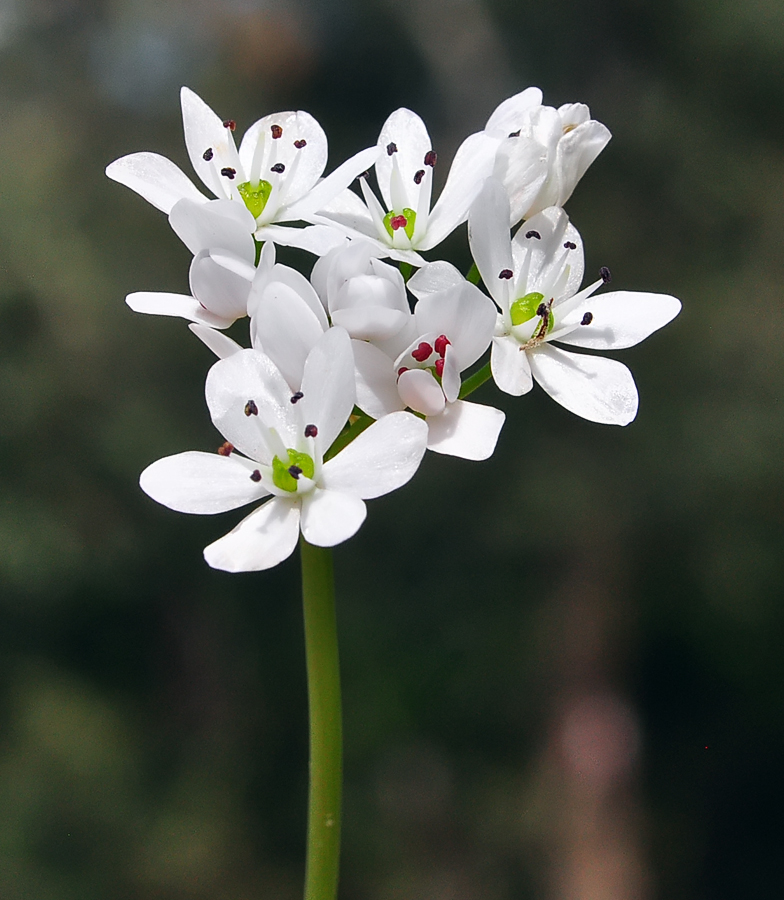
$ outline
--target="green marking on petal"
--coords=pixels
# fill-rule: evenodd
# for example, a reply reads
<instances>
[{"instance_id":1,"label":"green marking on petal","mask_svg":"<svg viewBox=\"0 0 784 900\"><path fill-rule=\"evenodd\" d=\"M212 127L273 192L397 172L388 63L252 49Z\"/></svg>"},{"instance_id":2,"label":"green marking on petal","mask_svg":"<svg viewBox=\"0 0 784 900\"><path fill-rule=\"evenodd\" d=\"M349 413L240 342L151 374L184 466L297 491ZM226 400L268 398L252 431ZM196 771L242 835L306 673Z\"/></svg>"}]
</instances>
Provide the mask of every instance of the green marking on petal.
<instances>
[{"instance_id":1,"label":"green marking on petal","mask_svg":"<svg viewBox=\"0 0 784 900\"><path fill-rule=\"evenodd\" d=\"M309 455L292 449L287 449L288 461L284 462L279 457L275 456L272 463L273 477L273 483L280 489L292 493L297 491L297 479L289 472L290 466L297 466L301 471L303 476L312 479L315 471L314 461Z\"/></svg>"},{"instance_id":2,"label":"green marking on petal","mask_svg":"<svg viewBox=\"0 0 784 900\"><path fill-rule=\"evenodd\" d=\"M402 227L409 240L413 239L416 217L416 213L413 209L405 208L400 212L392 210L385 215L383 222L384 226L391 238L394 237L394 232Z\"/></svg>"},{"instance_id":3,"label":"green marking on petal","mask_svg":"<svg viewBox=\"0 0 784 900\"><path fill-rule=\"evenodd\" d=\"M269 198L272 188L272 184L265 180L261 180L254 186L249 182L238 185L238 190L247 208L255 218L259 217L263 211Z\"/></svg>"},{"instance_id":4,"label":"green marking on petal","mask_svg":"<svg viewBox=\"0 0 784 900\"><path fill-rule=\"evenodd\" d=\"M517 326L527 321L536 316L536 311L539 306L544 300L544 295L537 292L531 292L514 301L510 308L511 321L513 326Z\"/></svg>"}]
</instances>

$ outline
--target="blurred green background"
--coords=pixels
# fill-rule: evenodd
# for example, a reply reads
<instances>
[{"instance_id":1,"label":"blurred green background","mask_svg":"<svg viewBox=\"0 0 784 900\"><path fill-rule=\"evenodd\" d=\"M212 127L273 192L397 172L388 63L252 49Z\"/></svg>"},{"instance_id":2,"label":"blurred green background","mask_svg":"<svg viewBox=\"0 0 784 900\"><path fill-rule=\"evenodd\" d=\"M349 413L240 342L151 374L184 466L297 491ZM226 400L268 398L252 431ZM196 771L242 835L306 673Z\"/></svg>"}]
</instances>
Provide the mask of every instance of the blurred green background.
<instances>
[{"instance_id":1,"label":"blurred green background","mask_svg":"<svg viewBox=\"0 0 784 900\"><path fill-rule=\"evenodd\" d=\"M509 417L494 458L483 465L430 455L409 487L374 503L358 537L336 551L345 699L346 783L342 900L707 900L784 896L781 844L784 640L783 385L784 6L775 2L593 0L533 4L499 0L180 0L0 0L0 454L0 896L5 900L290 900L301 892L307 770L306 700L297 558L266 574L231 576L208 570L200 552L239 517L183 517L154 504L137 489L138 472L160 455L219 444L203 403L203 378L212 358L179 321L132 315L122 300L132 290L186 291L189 256L158 211L102 174L108 161L135 150L157 150L187 169L177 92L186 83L244 131L258 116L297 107L313 113L330 136L330 168L375 139L388 112L404 104L424 116L443 161L504 97L537 83L551 105L582 100L615 135L567 206L586 243L588 272L607 264L619 289L673 292L685 303L679 320L621 357L633 367L641 395L640 417L626 430L593 425L564 412L538 389L524 399L499 398ZM463 228L443 251L468 264ZM489 384L477 399L500 400Z\"/></svg>"}]
</instances>

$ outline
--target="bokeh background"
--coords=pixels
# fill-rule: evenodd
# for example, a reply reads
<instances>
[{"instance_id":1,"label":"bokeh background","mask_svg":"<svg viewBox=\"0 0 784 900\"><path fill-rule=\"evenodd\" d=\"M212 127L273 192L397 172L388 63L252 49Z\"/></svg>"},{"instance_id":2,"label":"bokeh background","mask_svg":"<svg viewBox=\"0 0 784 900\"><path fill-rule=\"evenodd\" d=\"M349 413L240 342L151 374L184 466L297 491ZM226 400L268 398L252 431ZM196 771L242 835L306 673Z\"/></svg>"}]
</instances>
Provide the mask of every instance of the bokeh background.
<instances>
[{"instance_id":1,"label":"bokeh background","mask_svg":"<svg viewBox=\"0 0 784 900\"><path fill-rule=\"evenodd\" d=\"M592 425L565 412L537 389L524 399L500 398L509 416L494 458L482 464L431 456L408 488L375 502L359 536L336 551L345 700L346 784L342 900L706 900L782 896L784 553L782 392L784 388L784 6L768 0L583 0L543 3L502 0L0 0L0 867L2 900L286 900L300 896L307 764L306 702L297 559L265 574L232 576L207 570L200 551L238 517L182 517L152 503L136 487L140 469L165 453L218 446L201 394L211 354L177 321L134 316L122 300L132 290L186 291L189 256L158 211L102 174L107 162L129 152L155 149L187 169L177 92L186 83L242 130L275 109L303 108L317 116L330 138L330 168L374 140L389 111L406 104L424 116L443 161L504 97L537 83L551 105L581 99L615 134L567 206L586 243L588 272L609 265L617 288L673 292L685 303L680 319L639 347L618 355L634 368L641 396L640 418L626 430ZM464 228L444 250L467 267ZM499 400L488 384L477 397Z\"/></svg>"}]
</instances>

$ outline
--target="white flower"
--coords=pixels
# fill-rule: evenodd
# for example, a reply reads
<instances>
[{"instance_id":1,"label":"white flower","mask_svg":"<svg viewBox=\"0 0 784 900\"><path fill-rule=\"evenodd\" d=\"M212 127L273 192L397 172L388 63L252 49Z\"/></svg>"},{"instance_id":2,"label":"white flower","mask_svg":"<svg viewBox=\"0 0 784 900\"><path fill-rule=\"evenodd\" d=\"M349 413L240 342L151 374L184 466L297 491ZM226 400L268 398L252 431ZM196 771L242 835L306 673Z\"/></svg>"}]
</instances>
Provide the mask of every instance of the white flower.
<instances>
[{"instance_id":1,"label":"white flower","mask_svg":"<svg viewBox=\"0 0 784 900\"><path fill-rule=\"evenodd\" d=\"M422 119L412 111L402 107L390 115L380 132L375 170L383 206L364 178L359 179L365 203L349 190L344 191L312 221L331 222L341 226L347 235L369 239L388 256L420 266L424 261L417 251L427 251L440 243L466 218L469 208L483 181L491 172L498 141L483 132L472 135L459 147L440 197L431 211L433 170L437 160L429 135Z\"/></svg>"},{"instance_id":2,"label":"white flower","mask_svg":"<svg viewBox=\"0 0 784 900\"><path fill-rule=\"evenodd\" d=\"M228 534L205 548L205 558L212 567L229 571L266 570L288 557L294 551L300 531L310 544L332 547L356 533L367 515L364 500L381 496L409 482L425 453L427 427L411 413L396 413L376 422L330 460L323 457L347 421L354 404L354 371L350 340L345 330L336 327L324 334L307 358L301 390L292 395L289 385L268 357L254 350L244 350L216 363L207 377L206 396L213 422L227 440L217 455L192 451L155 461L141 474L141 488L152 498L174 510L198 514L220 513L269 497Z\"/></svg>"},{"instance_id":3,"label":"white flower","mask_svg":"<svg viewBox=\"0 0 784 900\"><path fill-rule=\"evenodd\" d=\"M493 174L504 184L510 199L510 226L551 206L563 206L590 165L610 140L611 134L603 124L590 118L589 107L579 103L565 104L557 109L541 105L542 93L538 88L529 88L498 105L486 124L484 133L496 139L498 148Z\"/></svg>"},{"instance_id":4,"label":"white flower","mask_svg":"<svg viewBox=\"0 0 784 900\"><path fill-rule=\"evenodd\" d=\"M300 229L282 227L276 223L306 220L311 213L327 204L376 159L378 148L369 148L355 155L324 179L320 180L327 161L327 139L320 125L307 112L283 112L264 117L251 126L245 134L238 150L233 139L234 122L221 120L192 90L182 87L181 102L186 146L194 169L206 188L219 198L230 200L251 214L251 231L259 241L274 240L280 244L296 246L321 255L341 240L331 229L314 227ZM177 202L185 199L200 205L209 201L173 162L155 153L141 152L122 157L109 165L106 172L109 177L131 188L165 213L173 214Z\"/></svg>"},{"instance_id":5,"label":"white flower","mask_svg":"<svg viewBox=\"0 0 784 900\"><path fill-rule=\"evenodd\" d=\"M673 319L681 309L680 301L669 295L624 291L592 296L598 287L609 281L609 270L602 269L602 278L579 292L584 267L582 239L562 209L550 207L528 220L509 241L509 200L501 183L491 177L474 204L469 217L469 242L482 279L501 310L492 344L491 367L496 384L507 393L520 396L530 390L535 379L552 398L575 414L599 423L626 425L635 418L639 398L630 370L620 362L597 356L571 353L552 346L553 341L593 350L630 348Z\"/></svg>"},{"instance_id":6,"label":"white flower","mask_svg":"<svg viewBox=\"0 0 784 900\"><path fill-rule=\"evenodd\" d=\"M488 349L497 315L492 302L476 288L462 278L460 283L438 292L419 292L419 284L427 286L430 266L426 266L409 283L413 293L421 295L414 312L415 338L396 359L392 359L378 347L361 341L353 341L357 378L357 405L371 417L378 418L394 410L409 408L425 417L428 427L428 450L475 460L486 459L493 453L505 415L497 409L459 399L462 372L474 363Z\"/></svg>"}]
</instances>

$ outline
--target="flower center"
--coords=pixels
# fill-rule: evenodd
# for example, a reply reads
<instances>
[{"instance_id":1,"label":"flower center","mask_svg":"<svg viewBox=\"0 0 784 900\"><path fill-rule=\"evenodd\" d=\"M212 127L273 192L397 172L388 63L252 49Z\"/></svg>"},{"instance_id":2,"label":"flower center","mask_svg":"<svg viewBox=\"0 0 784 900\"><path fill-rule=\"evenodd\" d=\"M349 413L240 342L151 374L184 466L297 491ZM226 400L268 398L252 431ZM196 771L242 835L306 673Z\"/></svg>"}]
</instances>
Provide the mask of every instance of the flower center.
<instances>
[{"instance_id":1,"label":"flower center","mask_svg":"<svg viewBox=\"0 0 784 900\"><path fill-rule=\"evenodd\" d=\"M271 193L272 189L271 183L265 180L260 180L255 186L250 182L241 183L237 188L247 208L255 218L259 217L264 209Z\"/></svg>"},{"instance_id":2,"label":"flower center","mask_svg":"<svg viewBox=\"0 0 784 900\"><path fill-rule=\"evenodd\" d=\"M390 237L394 237L394 232L402 228L410 241L413 237L416 218L416 213L413 209L405 208L401 212L391 211L384 217L383 224Z\"/></svg>"},{"instance_id":3,"label":"flower center","mask_svg":"<svg viewBox=\"0 0 784 900\"><path fill-rule=\"evenodd\" d=\"M297 482L301 474L310 479L312 479L315 471L314 461L308 454L291 449L287 449L288 461L283 461L276 455L272 461L273 483L280 489L292 493L297 491Z\"/></svg>"}]
</instances>

